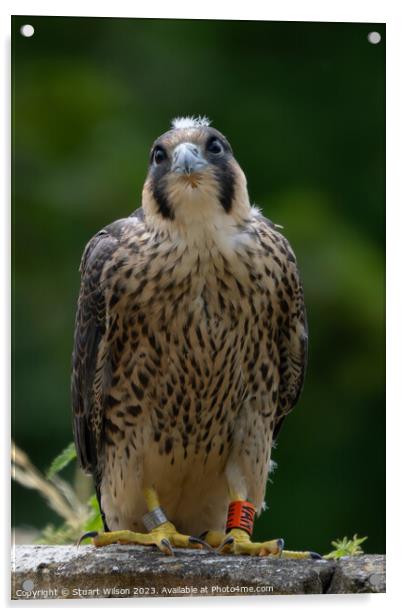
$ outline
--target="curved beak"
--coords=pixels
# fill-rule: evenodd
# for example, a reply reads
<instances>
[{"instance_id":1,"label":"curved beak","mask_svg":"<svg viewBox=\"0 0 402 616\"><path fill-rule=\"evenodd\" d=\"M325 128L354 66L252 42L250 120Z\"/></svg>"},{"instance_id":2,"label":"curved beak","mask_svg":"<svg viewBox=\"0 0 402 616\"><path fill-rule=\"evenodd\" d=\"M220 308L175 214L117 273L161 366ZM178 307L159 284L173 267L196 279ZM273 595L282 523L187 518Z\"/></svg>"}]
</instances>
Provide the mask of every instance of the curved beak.
<instances>
[{"instance_id":1,"label":"curved beak","mask_svg":"<svg viewBox=\"0 0 402 616\"><path fill-rule=\"evenodd\" d=\"M173 150L172 165L172 171L176 173L180 173L189 175L200 171L207 166L207 162L203 157L197 145L190 143L181 143Z\"/></svg>"}]
</instances>

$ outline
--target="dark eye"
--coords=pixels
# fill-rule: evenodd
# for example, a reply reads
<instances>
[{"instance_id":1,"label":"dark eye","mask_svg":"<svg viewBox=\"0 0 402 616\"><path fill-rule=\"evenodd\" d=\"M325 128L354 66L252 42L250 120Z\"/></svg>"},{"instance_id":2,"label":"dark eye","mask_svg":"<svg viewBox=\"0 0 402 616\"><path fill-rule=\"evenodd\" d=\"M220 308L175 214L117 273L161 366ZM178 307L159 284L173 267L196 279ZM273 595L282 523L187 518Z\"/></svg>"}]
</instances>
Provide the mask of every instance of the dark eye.
<instances>
[{"instance_id":1,"label":"dark eye","mask_svg":"<svg viewBox=\"0 0 402 616\"><path fill-rule=\"evenodd\" d=\"M207 145L207 151L213 154L222 154L224 150L222 145L220 141L216 138L213 138Z\"/></svg>"},{"instance_id":2,"label":"dark eye","mask_svg":"<svg viewBox=\"0 0 402 616\"><path fill-rule=\"evenodd\" d=\"M162 147L158 146L154 149L153 160L155 164L159 164L165 160L167 156L165 151Z\"/></svg>"}]
</instances>

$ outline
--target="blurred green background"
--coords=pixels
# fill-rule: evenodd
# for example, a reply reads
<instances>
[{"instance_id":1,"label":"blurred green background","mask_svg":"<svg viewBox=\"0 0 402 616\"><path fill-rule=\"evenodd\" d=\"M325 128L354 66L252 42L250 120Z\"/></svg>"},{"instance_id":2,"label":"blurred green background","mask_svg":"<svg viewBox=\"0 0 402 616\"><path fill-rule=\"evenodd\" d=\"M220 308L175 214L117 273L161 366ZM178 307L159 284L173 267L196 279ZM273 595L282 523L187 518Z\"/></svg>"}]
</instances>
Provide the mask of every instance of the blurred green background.
<instances>
[{"instance_id":1,"label":"blurred green background","mask_svg":"<svg viewBox=\"0 0 402 616\"><path fill-rule=\"evenodd\" d=\"M183 114L206 114L231 141L236 156L247 175L251 199L275 222L282 224L296 252L304 282L310 332L309 364L304 393L295 411L284 425L273 458L280 464L267 491L268 509L256 525L258 538L284 536L289 549L306 548L327 552L330 540L343 535L369 535L365 551L385 552L385 380L384 335L385 149L385 28L384 24L298 23L31 17L12 18L13 138L14 405L13 431L16 442L41 469L72 439L70 412L70 362L81 253L88 239L101 227L139 207L151 141L169 127L170 118ZM37 494L14 485L13 524L41 527L55 518ZM36 28L33 38L21 37L19 27L28 22ZM374 29L384 37L379 45L369 44L367 34Z\"/></svg>"}]
</instances>

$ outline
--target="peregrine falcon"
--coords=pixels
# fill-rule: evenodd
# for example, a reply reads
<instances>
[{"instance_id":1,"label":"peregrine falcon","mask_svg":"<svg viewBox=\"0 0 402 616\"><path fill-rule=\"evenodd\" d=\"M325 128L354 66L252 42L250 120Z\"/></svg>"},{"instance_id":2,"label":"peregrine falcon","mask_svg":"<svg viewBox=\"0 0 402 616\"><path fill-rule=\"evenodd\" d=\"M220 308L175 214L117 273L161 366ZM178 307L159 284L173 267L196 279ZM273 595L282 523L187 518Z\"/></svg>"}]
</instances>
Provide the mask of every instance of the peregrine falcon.
<instances>
[{"instance_id":1,"label":"peregrine falcon","mask_svg":"<svg viewBox=\"0 0 402 616\"><path fill-rule=\"evenodd\" d=\"M228 140L203 117L175 118L170 129L153 143L140 208L128 217L114 222L97 233L87 244L80 264L81 280L74 341L72 387L74 437L81 467L93 476L105 531L87 534L97 547L117 542L155 545L169 555L174 547L209 547L236 554L312 557L314 552L285 552L283 538L257 543L251 541L254 515L262 512L273 442L284 419L297 403L304 379L307 348L307 327L302 287L294 253L278 228L250 204L245 176L234 156Z\"/></svg>"}]
</instances>

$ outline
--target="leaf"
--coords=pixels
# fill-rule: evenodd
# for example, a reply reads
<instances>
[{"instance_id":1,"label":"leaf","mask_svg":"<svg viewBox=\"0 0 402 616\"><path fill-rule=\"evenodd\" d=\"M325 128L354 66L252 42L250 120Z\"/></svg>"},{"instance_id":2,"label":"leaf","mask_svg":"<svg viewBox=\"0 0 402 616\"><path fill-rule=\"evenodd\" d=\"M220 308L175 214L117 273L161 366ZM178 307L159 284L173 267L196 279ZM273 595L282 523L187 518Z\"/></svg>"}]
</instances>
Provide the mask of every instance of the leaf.
<instances>
[{"instance_id":1,"label":"leaf","mask_svg":"<svg viewBox=\"0 0 402 616\"><path fill-rule=\"evenodd\" d=\"M53 479L54 475L58 473L68 465L72 460L76 459L76 451L74 443L72 442L53 460L46 474L47 479Z\"/></svg>"},{"instance_id":2,"label":"leaf","mask_svg":"<svg viewBox=\"0 0 402 616\"><path fill-rule=\"evenodd\" d=\"M356 533L351 540L346 537L346 536L342 539L338 539L330 543L336 549L326 555L322 558L329 560L330 559L338 559L347 556L355 556L363 554L364 552L360 546L365 540L366 542L367 537L358 537Z\"/></svg>"}]
</instances>

